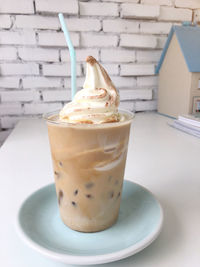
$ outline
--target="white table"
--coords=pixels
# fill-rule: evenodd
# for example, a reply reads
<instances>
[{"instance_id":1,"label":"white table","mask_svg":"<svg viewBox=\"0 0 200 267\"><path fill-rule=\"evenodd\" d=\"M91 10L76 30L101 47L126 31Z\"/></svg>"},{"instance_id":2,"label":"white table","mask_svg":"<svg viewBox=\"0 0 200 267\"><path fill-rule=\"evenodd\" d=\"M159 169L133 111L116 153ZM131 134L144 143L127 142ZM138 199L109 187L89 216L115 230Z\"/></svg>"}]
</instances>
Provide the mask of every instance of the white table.
<instances>
[{"instance_id":1,"label":"white table","mask_svg":"<svg viewBox=\"0 0 200 267\"><path fill-rule=\"evenodd\" d=\"M129 266L140 267L191 267L200 267L200 165L199 161L200 151L200 140L172 128L167 125L168 118L152 113L141 113L136 115L131 134L125 178L132 180L146 187L154 193L160 201L163 207L165 216L163 229L157 240L140 253L121 261L103 265L111 267ZM25 198L32 192L49 183L53 183L50 153L48 143L47 130L44 121L38 119L22 120L14 130L0 150L0 208L1 212L0 243L0 267L56 267L67 266L44 257L25 245L16 234L14 225L18 208Z\"/></svg>"}]
</instances>

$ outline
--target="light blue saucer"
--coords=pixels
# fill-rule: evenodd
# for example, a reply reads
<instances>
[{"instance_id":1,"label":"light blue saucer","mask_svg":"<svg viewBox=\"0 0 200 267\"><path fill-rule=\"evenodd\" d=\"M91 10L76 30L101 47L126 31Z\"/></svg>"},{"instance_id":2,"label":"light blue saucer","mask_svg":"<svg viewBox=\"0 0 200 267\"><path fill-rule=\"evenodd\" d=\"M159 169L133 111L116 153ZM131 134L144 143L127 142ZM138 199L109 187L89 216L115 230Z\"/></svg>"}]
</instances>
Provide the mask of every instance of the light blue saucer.
<instances>
[{"instance_id":1,"label":"light blue saucer","mask_svg":"<svg viewBox=\"0 0 200 267\"><path fill-rule=\"evenodd\" d=\"M122 199L118 222L107 230L95 233L82 233L74 231L64 225L61 220L59 214L54 183L44 187L34 193L24 202L19 211L17 223L18 225L18 231L26 243L39 252L51 258L65 263L82 265L97 264L115 261L132 255L143 249L156 239L161 230L163 219L163 214L162 209L159 203L152 194L140 185L128 181L124 181Z\"/></svg>"}]
</instances>

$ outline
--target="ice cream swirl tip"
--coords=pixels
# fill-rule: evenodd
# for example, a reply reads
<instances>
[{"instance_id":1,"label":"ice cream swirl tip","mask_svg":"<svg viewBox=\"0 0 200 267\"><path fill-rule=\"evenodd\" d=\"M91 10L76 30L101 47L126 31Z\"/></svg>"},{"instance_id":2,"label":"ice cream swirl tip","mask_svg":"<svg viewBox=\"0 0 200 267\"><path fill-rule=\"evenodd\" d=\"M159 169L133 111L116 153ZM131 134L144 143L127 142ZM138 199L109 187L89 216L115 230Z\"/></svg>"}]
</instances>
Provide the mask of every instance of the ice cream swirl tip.
<instances>
[{"instance_id":1,"label":"ice cream swirl tip","mask_svg":"<svg viewBox=\"0 0 200 267\"><path fill-rule=\"evenodd\" d=\"M98 124L105 123L116 122L120 121L120 116L118 112L119 100L119 95L117 90L113 84L109 76L104 68L98 63L94 57L88 56L86 60L86 78L83 87L83 89L77 92L72 102L66 104L60 112L59 116L60 120L72 123L79 123Z\"/></svg>"}]
</instances>

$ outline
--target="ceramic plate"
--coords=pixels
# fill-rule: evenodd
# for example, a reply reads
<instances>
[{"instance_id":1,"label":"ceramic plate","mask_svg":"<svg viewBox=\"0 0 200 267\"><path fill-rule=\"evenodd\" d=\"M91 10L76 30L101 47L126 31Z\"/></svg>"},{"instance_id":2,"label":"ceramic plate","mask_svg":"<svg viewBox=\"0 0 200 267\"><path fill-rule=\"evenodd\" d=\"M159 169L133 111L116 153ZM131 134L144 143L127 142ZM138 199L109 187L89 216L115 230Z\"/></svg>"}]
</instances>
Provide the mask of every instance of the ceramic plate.
<instances>
[{"instance_id":1,"label":"ceramic plate","mask_svg":"<svg viewBox=\"0 0 200 267\"><path fill-rule=\"evenodd\" d=\"M18 214L17 225L18 231L23 240L34 249L46 256L59 261L69 264L85 265L106 263L122 259L132 255L142 250L155 240L161 230L163 219L163 213L160 204L150 192L141 186L129 181L124 181L121 205L118 221L110 229L95 233L83 233L74 231L64 225L61 220L59 214L54 184L51 184L38 190L25 200L20 209Z\"/></svg>"}]
</instances>

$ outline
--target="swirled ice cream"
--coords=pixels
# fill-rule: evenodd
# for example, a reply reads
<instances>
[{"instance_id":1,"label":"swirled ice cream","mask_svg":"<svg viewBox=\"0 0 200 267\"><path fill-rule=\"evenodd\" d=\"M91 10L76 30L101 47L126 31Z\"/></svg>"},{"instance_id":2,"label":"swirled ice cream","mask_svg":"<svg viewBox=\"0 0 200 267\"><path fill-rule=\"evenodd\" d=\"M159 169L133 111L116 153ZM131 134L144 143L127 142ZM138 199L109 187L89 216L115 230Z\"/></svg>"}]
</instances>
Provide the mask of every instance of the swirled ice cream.
<instances>
[{"instance_id":1,"label":"swirled ice cream","mask_svg":"<svg viewBox=\"0 0 200 267\"><path fill-rule=\"evenodd\" d=\"M86 77L83 87L83 89L77 92L72 102L66 104L62 110L60 111L59 118L62 121L73 123L81 123L96 124L116 122L123 120L118 112L119 100L119 95L117 90L111 80L105 69L98 63L94 57L88 56L86 59L87 64Z\"/></svg>"}]
</instances>

